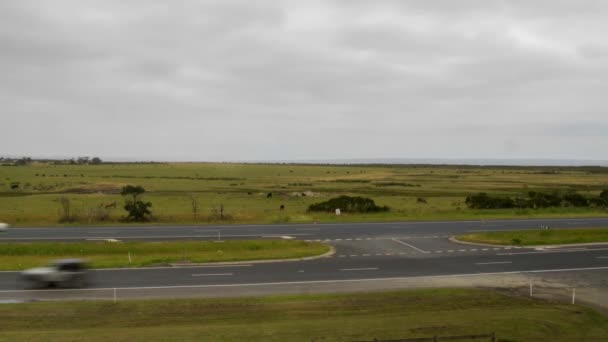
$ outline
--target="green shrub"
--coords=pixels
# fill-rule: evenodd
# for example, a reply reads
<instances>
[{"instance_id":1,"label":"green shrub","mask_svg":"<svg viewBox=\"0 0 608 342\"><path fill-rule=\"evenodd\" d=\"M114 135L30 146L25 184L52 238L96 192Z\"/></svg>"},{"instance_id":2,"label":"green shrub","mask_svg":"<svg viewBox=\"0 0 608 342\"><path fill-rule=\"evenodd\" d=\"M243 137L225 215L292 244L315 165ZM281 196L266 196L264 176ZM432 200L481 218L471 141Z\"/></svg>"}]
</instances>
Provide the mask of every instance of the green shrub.
<instances>
[{"instance_id":1,"label":"green shrub","mask_svg":"<svg viewBox=\"0 0 608 342\"><path fill-rule=\"evenodd\" d=\"M333 212L337 209L341 209L341 212L350 213L361 213L382 212L390 210L387 206L377 206L373 199L362 197L340 196L321 203L311 204L308 209L309 212Z\"/></svg>"}]
</instances>

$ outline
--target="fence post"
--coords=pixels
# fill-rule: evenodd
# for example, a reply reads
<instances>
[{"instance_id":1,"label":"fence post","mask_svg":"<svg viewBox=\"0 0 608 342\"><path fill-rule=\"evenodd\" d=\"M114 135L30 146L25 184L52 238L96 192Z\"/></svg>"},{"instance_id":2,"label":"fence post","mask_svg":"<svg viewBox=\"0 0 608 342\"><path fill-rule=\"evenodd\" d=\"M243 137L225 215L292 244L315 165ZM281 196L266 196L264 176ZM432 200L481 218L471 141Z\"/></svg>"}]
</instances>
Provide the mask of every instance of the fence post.
<instances>
[{"instance_id":1,"label":"fence post","mask_svg":"<svg viewBox=\"0 0 608 342\"><path fill-rule=\"evenodd\" d=\"M494 331L491 335L491 342L496 342L496 336Z\"/></svg>"},{"instance_id":2,"label":"fence post","mask_svg":"<svg viewBox=\"0 0 608 342\"><path fill-rule=\"evenodd\" d=\"M576 304L575 303L576 295L576 290L574 287L572 290L572 305Z\"/></svg>"}]
</instances>

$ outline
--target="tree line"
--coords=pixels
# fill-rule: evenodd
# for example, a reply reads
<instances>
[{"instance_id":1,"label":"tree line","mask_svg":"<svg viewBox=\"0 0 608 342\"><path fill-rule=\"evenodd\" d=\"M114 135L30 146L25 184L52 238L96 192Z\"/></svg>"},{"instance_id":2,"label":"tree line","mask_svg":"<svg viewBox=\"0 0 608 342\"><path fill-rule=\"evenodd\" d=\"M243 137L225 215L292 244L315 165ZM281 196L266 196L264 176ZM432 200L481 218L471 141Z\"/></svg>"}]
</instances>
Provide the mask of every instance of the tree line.
<instances>
[{"instance_id":1,"label":"tree line","mask_svg":"<svg viewBox=\"0 0 608 342\"><path fill-rule=\"evenodd\" d=\"M492 196L482 192L474 195L467 196L465 202L468 207L472 209L496 209L529 208L534 209L556 207L608 207L608 190L603 190L598 197L587 197L581 194L574 192L561 193L555 192L540 192L532 191L528 192L526 197Z\"/></svg>"}]
</instances>

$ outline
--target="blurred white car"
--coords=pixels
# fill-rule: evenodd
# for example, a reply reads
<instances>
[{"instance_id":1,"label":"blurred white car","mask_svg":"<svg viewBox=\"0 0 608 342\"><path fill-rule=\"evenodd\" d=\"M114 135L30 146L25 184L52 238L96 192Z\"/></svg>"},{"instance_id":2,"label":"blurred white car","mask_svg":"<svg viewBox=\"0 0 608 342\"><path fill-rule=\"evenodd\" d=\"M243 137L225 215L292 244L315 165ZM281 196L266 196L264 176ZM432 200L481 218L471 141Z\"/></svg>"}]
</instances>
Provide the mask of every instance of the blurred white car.
<instances>
[{"instance_id":1,"label":"blurred white car","mask_svg":"<svg viewBox=\"0 0 608 342\"><path fill-rule=\"evenodd\" d=\"M9 225L5 223L1 223L0 221L0 232L4 232L8 230Z\"/></svg>"},{"instance_id":2,"label":"blurred white car","mask_svg":"<svg viewBox=\"0 0 608 342\"><path fill-rule=\"evenodd\" d=\"M21 273L21 279L24 285L30 287L61 287L82 288L88 285L88 274L85 261L81 259L64 259L57 260L45 267L40 267L26 270Z\"/></svg>"}]
</instances>

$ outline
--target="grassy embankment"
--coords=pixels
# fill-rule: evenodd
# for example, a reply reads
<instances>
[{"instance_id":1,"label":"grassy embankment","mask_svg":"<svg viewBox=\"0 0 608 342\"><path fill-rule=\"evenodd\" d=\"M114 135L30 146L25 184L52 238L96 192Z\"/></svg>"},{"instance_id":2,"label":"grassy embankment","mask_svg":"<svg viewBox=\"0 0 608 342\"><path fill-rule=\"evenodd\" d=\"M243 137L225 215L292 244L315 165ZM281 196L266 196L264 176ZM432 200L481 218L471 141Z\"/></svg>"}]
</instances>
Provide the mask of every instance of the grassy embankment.
<instances>
[{"instance_id":1,"label":"grassy embankment","mask_svg":"<svg viewBox=\"0 0 608 342\"><path fill-rule=\"evenodd\" d=\"M605 339L608 335L608 319L589 308L510 296L486 290L456 289L435 289L361 294L313 295L226 299L151 300L113 302L47 302L0 305L0 321L2 325L1 341L33 340L56 341L226 341L339 341L407 338L475 334L496 332L499 341L593 341Z\"/></svg>"},{"instance_id":2,"label":"grassy embankment","mask_svg":"<svg viewBox=\"0 0 608 342\"><path fill-rule=\"evenodd\" d=\"M537 230L509 231L483 232L461 235L457 236L457 239L469 242L483 243L501 245L520 245L524 246L543 245L575 244L582 243L587 243L608 242L608 229L604 228L602 229L559 229Z\"/></svg>"},{"instance_id":3,"label":"grassy embankment","mask_svg":"<svg viewBox=\"0 0 608 342\"><path fill-rule=\"evenodd\" d=\"M330 247L321 243L290 240L255 240L251 241L225 241L220 243L212 241L142 242L99 242L77 243L8 243L0 244L0 270L20 270L45 264L52 260L62 258L86 258L89 262L89 266L95 268L137 267L156 265L165 265L169 263L184 262L198 263L298 258L320 255L329 251Z\"/></svg>"},{"instance_id":4,"label":"grassy embankment","mask_svg":"<svg viewBox=\"0 0 608 342\"><path fill-rule=\"evenodd\" d=\"M524 195L529 191L575 191L588 196L595 196L608 187L608 168L489 167L427 166L347 166L184 163L150 164L55 165L35 163L27 166L0 166L0 220L18 226L76 224L117 225L126 214L122 207L124 200L119 194L121 187L128 184L142 185L147 191L143 199L153 203L152 211L158 223L186 224L223 223L286 223L412 220L556 217L587 217L608 215L605 209L597 208L575 208L476 210L468 209L464 203L465 196L479 192L516 197ZM390 212L370 214L345 214L339 217L325 213L310 213L306 211L310 204L320 202L339 195L352 195L373 198L380 207L386 205L392 208ZM73 223L59 223L62 196L69 199ZM222 205L226 216L221 220L214 210ZM199 211L195 216L191 210L193 197L198 204ZM104 207L115 202L115 207ZM18 188L11 188L18 183Z\"/></svg>"}]
</instances>

